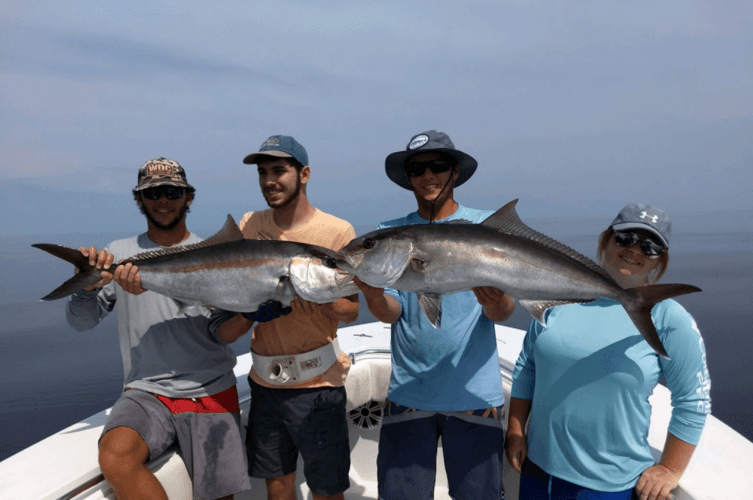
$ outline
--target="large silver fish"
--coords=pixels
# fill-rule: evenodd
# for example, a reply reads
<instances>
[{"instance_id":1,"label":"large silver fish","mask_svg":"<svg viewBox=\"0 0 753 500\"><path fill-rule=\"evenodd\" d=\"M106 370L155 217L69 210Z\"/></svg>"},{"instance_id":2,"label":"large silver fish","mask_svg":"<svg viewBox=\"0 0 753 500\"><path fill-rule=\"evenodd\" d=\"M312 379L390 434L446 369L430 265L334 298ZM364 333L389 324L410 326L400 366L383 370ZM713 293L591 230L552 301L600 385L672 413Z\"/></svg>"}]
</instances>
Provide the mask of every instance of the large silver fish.
<instances>
[{"instance_id":1,"label":"large silver fish","mask_svg":"<svg viewBox=\"0 0 753 500\"><path fill-rule=\"evenodd\" d=\"M425 315L436 328L441 327L441 296L481 286L494 286L513 297L538 321L544 325L544 313L550 306L588 302L601 297L611 298L620 302L642 335L656 352L667 357L650 315L653 306L664 299L701 290L695 286L678 284L654 285L624 289L597 264L574 250L526 226L517 216L514 199L480 224L460 223L411 225L378 230L352 240L329 264L356 275L364 282L375 287L388 287L417 293L420 305Z\"/></svg>"},{"instance_id":2,"label":"large silver fish","mask_svg":"<svg viewBox=\"0 0 753 500\"><path fill-rule=\"evenodd\" d=\"M287 307L296 295L310 302L325 303L359 293L351 274L327 265L327 257L332 255L331 251L315 245L284 241L244 239L232 217L228 216L225 226L214 236L197 244L169 248L141 253L124 261L138 266L142 287L188 304L203 304L231 311L244 312L256 311L260 304L269 300L277 300ZM74 264L80 272L41 300L59 299L93 284L101 280L101 271L93 267L80 251L52 244L34 244L34 246Z\"/></svg>"}]
</instances>

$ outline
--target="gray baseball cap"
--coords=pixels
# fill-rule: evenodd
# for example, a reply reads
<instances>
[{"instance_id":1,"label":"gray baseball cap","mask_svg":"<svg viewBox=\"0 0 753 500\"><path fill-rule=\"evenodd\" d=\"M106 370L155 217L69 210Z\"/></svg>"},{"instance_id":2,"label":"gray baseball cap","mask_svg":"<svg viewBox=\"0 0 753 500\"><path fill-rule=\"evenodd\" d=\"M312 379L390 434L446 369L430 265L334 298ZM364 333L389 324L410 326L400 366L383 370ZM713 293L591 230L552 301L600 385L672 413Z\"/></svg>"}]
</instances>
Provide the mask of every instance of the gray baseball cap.
<instances>
[{"instance_id":1,"label":"gray baseball cap","mask_svg":"<svg viewBox=\"0 0 753 500\"><path fill-rule=\"evenodd\" d=\"M407 145L406 150L393 153L388 156L385 161L385 169L388 177L394 182L405 189L412 190L404 168L406 160L412 156L420 153L435 152L448 154L456 160L460 167L459 175L454 185L456 187L460 186L472 176L478 165L476 159L461 151L457 150L447 134L435 130L431 130L413 136Z\"/></svg>"},{"instance_id":2,"label":"gray baseball cap","mask_svg":"<svg viewBox=\"0 0 753 500\"><path fill-rule=\"evenodd\" d=\"M629 204L621 210L610 226L614 231L639 230L646 230L657 236L660 241L668 248L671 229L671 222L669 216L663 211L651 205L645 204Z\"/></svg>"}]
</instances>

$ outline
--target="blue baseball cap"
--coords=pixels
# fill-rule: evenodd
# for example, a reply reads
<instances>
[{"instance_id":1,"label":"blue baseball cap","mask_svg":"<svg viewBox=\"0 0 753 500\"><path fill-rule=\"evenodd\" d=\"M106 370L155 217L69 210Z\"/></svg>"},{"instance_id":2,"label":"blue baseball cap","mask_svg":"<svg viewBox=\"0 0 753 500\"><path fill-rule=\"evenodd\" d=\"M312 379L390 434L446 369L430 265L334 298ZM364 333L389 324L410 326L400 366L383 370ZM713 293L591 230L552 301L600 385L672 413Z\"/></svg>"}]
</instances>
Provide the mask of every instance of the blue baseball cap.
<instances>
[{"instance_id":1,"label":"blue baseball cap","mask_svg":"<svg viewBox=\"0 0 753 500\"><path fill-rule=\"evenodd\" d=\"M250 154L245 157L243 161L244 164L256 164L261 159L265 157L292 157L304 166L308 166L308 156L304 147L291 136L278 135L274 135L266 139L260 148L259 152Z\"/></svg>"}]
</instances>

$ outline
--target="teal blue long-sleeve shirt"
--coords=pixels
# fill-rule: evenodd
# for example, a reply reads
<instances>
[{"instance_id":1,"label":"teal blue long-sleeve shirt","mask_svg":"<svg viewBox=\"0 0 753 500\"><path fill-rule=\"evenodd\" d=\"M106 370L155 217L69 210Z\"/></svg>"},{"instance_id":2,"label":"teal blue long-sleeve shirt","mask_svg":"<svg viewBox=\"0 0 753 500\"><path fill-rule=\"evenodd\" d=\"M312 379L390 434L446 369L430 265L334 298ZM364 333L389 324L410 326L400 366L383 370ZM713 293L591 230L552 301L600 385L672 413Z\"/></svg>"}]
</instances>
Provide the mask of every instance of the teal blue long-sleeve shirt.
<instances>
[{"instance_id":1,"label":"teal blue long-sleeve shirt","mask_svg":"<svg viewBox=\"0 0 753 500\"><path fill-rule=\"evenodd\" d=\"M697 444L710 407L710 383L703 340L692 316L674 300L665 300L653 308L652 318L670 359L660 358L641 336L619 303L609 299L600 299L590 303L557 307L548 311L545 328L534 321L527 332L513 377L512 397L532 401L528 438L528 457L550 474L582 486L601 491L620 491L633 487L644 470L654 464L647 439L651 409L648 398L663 376L670 391L673 409L668 431L685 442Z\"/></svg>"}]
</instances>

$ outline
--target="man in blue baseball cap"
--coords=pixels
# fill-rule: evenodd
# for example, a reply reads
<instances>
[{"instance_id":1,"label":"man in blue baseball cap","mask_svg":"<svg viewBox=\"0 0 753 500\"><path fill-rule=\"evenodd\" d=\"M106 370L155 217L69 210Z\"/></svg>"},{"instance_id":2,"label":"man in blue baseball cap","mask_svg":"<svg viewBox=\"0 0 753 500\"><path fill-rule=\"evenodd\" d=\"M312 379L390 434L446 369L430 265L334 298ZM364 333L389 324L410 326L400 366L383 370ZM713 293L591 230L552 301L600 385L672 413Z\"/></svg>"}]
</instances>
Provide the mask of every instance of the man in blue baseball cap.
<instances>
[{"instance_id":1,"label":"man in blue baseball cap","mask_svg":"<svg viewBox=\"0 0 753 500\"><path fill-rule=\"evenodd\" d=\"M455 499L496 500L503 498L504 395L499 367L494 322L505 321L514 309L513 299L496 288L479 287L467 292L445 295L442 301L442 328L437 329L424 317L416 293L372 287L356 279L366 299L369 309L376 318L391 325L392 369L384 420L381 428L377 463L380 500L412 500L433 498L438 440L442 437L445 465L451 497ZM379 228L462 220L479 223L494 212L466 208L455 201L454 189L467 181L478 167L474 157L456 149L447 134L431 130L412 137L405 151L399 151L386 156L385 167L388 177L402 188L412 191L419 209L405 217L381 223Z\"/></svg>"},{"instance_id":2,"label":"man in blue baseball cap","mask_svg":"<svg viewBox=\"0 0 753 500\"><path fill-rule=\"evenodd\" d=\"M249 379L252 396L246 440L250 476L265 479L269 500L285 500L296 498L295 487L296 465L299 452L304 461L307 483L315 500L328 499L341 500L349 484L350 450L345 409L346 398L344 383L350 364L349 357L339 349L336 334L339 322L350 323L356 320L358 313L358 297L354 295L326 304L315 304L296 297L287 311L277 302L268 302L255 313L238 314L221 311L212 315L211 326L224 341L234 341L253 327L251 345L253 364ZM339 251L356 236L353 227L345 221L316 209L310 204L306 190L311 174L306 149L291 136L273 135L263 142L259 151L244 157L244 164L256 164L261 192L270 209L246 213L239 225L245 238L269 238L313 244ZM276 369L280 356L294 357L293 366L315 366L293 376Z\"/></svg>"}]
</instances>

